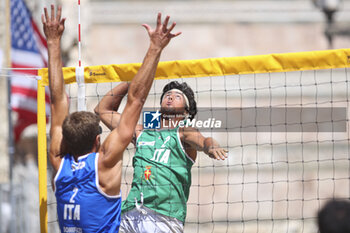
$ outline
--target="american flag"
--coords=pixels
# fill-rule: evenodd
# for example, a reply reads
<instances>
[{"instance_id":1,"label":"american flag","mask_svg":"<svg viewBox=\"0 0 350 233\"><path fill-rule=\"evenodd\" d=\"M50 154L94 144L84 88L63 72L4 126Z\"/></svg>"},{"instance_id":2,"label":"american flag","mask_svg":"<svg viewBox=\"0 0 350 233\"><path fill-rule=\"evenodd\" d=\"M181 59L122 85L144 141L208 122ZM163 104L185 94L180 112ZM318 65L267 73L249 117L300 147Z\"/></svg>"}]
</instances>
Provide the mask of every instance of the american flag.
<instances>
[{"instance_id":1,"label":"american flag","mask_svg":"<svg viewBox=\"0 0 350 233\"><path fill-rule=\"evenodd\" d=\"M31 14L23 0L11 0L11 58L12 68L38 68L47 67L47 46L46 41L40 33L37 26L31 16ZM11 83L12 92L11 99L11 108L19 114L14 128L15 134L15 140L18 141L23 130L28 126L37 122L37 82L35 78L37 74L37 70L15 70L12 72ZM46 113L48 116L49 106L49 97L46 93Z\"/></svg>"}]
</instances>

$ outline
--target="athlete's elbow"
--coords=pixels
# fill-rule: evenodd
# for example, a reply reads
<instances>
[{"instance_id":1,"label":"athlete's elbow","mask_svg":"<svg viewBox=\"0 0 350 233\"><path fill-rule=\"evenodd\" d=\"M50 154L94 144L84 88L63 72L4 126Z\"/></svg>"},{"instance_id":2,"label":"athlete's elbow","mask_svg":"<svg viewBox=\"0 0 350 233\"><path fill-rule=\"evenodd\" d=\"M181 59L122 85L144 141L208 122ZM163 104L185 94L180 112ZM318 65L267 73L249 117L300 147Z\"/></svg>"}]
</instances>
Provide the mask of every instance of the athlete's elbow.
<instances>
[{"instance_id":1,"label":"athlete's elbow","mask_svg":"<svg viewBox=\"0 0 350 233\"><path fill-rule=\"evenodd\" d=\"M138 101L143 103L145 102L149 91L145 83L144 83L136 82L138 83L134 83L130 84L133 85L129 88L128 95L128 100L134 101Z\"/></svg>"},{"instance_id":2,"label":"athlete's elbow","mask_svg":"<svg viewBox=\"0 0 350 233\"><path fill-rule=\"evenodd\" d=\"M99 116L104 115L102 114L109 112L114 110L112 109L110 109L104 105L100 103L94 108L94 113Z\"/></svg>"}]
</instances>

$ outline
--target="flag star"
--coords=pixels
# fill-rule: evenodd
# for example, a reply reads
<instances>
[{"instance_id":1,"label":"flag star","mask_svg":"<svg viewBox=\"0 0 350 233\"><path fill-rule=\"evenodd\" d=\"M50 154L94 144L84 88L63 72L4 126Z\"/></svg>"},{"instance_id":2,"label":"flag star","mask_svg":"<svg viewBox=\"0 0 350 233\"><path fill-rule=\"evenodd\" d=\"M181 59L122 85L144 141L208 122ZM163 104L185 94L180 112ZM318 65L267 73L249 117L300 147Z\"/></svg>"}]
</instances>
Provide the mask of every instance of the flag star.
<instances>
[{"instance_id":1,"label":"flag star","mask_svg":"<svg viewBox=\"0 0 350 233\"><path fill-rule=\"evenodd\" d=\"M23 34L23 39L26 40L30 39L29 38L29 32L27 32L29 31L25 32L24 36Z\"/></svg>"},{"instance_id":2,"label":"flag star","mask_svg":"<svg viewBox=\"0 0 350 233\"><path fill-rule=\"evenodd\" d=\"M20 24L21 22L21 18L19 17L17 17L15 22L16 24Z\"/></svg>"},{"instance_id":3,"label":"flag star","mask_svg":"<svg viewBox=\"0 0 350 233\"><path fill-rule=\"evenodd\" d=\"M24 42L22 41L24 40L20 39L17 41L17 46L20 47L22 47Z\"/></svg>"},{"instance_id":4,"label":"flag star","mask_svg":"<svg viewBox=\"0 0 350 233\"><path fill-rule=\"evenodd\" d=\"M21 25L19 29L21 33L22 31L22 34L25 30L26 29L24 25Z\"/></svg>"},{"instance_id":5,"label":"flag star","mask_svg":"<svg viewBox=\"0 0 350 233\"><path fill-rule=\"evenodd\" d=\"M152 122L156 119L162 114L158 112L160 111L158 110L157 109L156 113L153 113L151 114L153 117L151 121Z\"/></svg>"},{"instance_id":6,"label":"flag star","mask_svg":"<svg viewBox=\"0 0 350 233\"><path fill-rule=\"evenodd\" d=\"M24 23L28 28L30 24L30 21L27 19L25 19Z\"/></svg>"},{"instance_id":7,"label":"flag star","mask_svg":"<svg viewBox=\"0 0 350 233\"><path fill-rule=\"evenodd\" d=\"M15 39L18 39L20 34L18 31L15 31L14 34L13 34Z\"/></svg>"},{"instance_id":8,"label":"flag star","mask_svg":"<svg viewBox=\"0 0 350 233\"><path fill-rule=\"evenodd\" d=\"M31 41L27 41L26 46L27 49L31 49L32 47L32 42Z\"/></svg>"},{"instance_id":9,"label":"flag star","mask_svg":"<svg viewBox=\"0 0 350 233\"><path fill-rule=\"evenodd\" d=\"M13 11L13 15L16 16L18 15L18 9L16 7Z\"/></svg>"}]
</instances>

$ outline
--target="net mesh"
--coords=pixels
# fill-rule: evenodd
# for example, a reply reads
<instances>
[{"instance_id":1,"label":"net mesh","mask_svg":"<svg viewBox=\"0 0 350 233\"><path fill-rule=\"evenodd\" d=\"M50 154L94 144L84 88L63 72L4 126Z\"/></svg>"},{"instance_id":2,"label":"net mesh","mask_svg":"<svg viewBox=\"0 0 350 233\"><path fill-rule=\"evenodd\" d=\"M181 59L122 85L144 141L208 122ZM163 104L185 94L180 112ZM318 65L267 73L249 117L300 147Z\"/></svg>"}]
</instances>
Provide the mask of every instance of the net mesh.
<instances>
[{"instance_id":1,"label":"net mesh","mask_svg":"<svg viewBox=\"0 0 350 233\"><path fill-rule=\"evenodd\" d=\"M192 184L187 205L187 214L184 232L317 232L316 218L317 213L326 201L335 197L349 199L350 195L349 176L349 140L347 112L349 101L348 67L338 69L313 70L273 73L259 73L210 77L169 79L155 80L144 107L158 108L163 86L172 81L186 82L194 91L199 110L203 108L210 109L213 116L218 108L225 109L221 116L226 123L224 131L210 130L201 133L205 136L215 138L223 148L229 149L228 158L224 161L214 161L202 152L198 153L197 160L192 169ZM95 83L86 85L87 110L92 112L101 97L119 83ZM122 185L122 195L125 200L131 186L133 170L132 159L135 152L134 146L130 144L124 155ZM49 232L58 232L54 195L51 188L51 182L48 182ZM76 111L77 91L76 84L66 86L70 102L70 112ZM110 131L103 125L102 141ZM321 112L325 109L338 109L344 109L340 113L336 111ZM121 104L120 112L125 105L125 98Z\"/></svg>"}]
</instances>

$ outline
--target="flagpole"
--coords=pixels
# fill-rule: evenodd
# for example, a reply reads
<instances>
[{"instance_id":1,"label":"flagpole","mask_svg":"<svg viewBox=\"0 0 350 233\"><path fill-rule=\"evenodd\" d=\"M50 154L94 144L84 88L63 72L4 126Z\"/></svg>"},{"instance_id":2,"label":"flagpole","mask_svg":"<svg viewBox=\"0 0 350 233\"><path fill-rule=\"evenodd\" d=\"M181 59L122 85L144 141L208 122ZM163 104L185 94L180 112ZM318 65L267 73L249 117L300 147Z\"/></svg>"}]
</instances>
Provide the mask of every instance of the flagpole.
<instances>
[{"instance_id":1,"label":"flagpole","mask_svg":"<svg viewBox=\"0 0 350 233\"><path fill-rule=\"evenodd\" d=\"M7 88L8 104L7 102L8 110L8 143L9 165L9 170L10 192L11 211L10 228L10 233L16 233L15 217L16 219L15 210L15 200L13 180L14 153L15 149L14 148L13 125L12 120L11 95L11 78L7 78ZM6 33L7 37L6 52L6 61L7 67L11 67L11 32L10 28L11 28L10 4L10 0L6 0ZM7 70L9 76L11 74L11 70Z\"/></svg>"}]
</instances>

